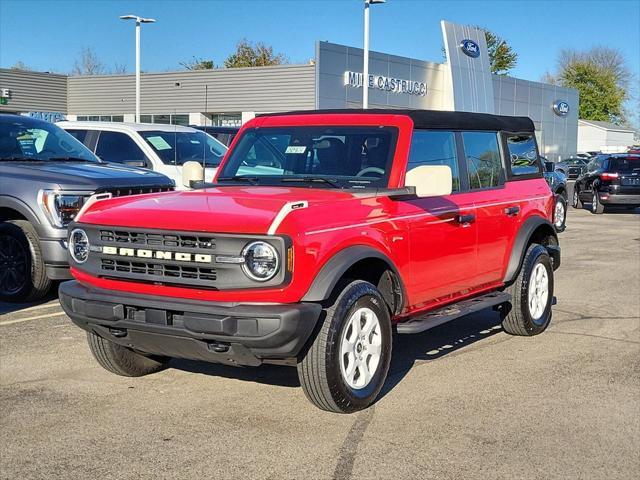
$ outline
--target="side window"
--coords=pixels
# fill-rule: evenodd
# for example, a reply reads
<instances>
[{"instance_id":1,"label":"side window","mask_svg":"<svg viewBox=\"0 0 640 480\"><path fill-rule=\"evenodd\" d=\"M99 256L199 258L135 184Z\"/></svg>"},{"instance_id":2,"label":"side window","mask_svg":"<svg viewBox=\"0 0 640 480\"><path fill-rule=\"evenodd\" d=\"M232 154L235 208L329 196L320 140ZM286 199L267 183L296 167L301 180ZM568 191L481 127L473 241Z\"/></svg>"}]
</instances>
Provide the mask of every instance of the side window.
<instances>
[{"instance_id":1,"label":"side window","mask_svg":"<svg viewBox=\"0 0 640 480\"><path fill-rule=\"evenodd\" d=\"M407 171L422 165L445 165L450 167L452 172L452 191L460 191L460 181L456 148L455 136L453 132L441 131L414 130L413 134L407 169Z\"/></svg>"},{"instance_id":2,"label":"side window","mask_svg":"<svg viewBox=\"0 0 640 480\"><path fill-rule=\"evenodd\" d=\"M73 130L67 130L68 133L74 137L79 141L85 144L85 140L88 132L87 130L71 129Z\"/></svg>"},{"instance_id":3,"label":"side window","mask_svg":"<svg viewBox=\"0 0 640 480\"><path fill-rule=\"evenodd\" d=\"M117 132L101 131L95 153L104 161L122 163L128 161L146 161L146 157L142 151L133 140L127 134Z\"/></svg>"},{"instance_id":4,"label":"side window","mask_svg":"<svg viewBox=\"0 0 640 480\"><path fill-rule=\"evenodd\" d=\"M534 134L510 134L505 134L511 169L511 174L515 176L535 174L540 173L540 165L537 156L537 152Z\"/></svg>"},{"instance_id":5,"label":"side window","mask_svg":"<svg viewBox=\"0 0 640 480\"><path fill-rule=\"evenodd\" d=\"M493 132L462 132L468 172L470 189L475 189L495 187L500 185L502 181L502 168L497 133Z\"/></svg>"}]
</instances>

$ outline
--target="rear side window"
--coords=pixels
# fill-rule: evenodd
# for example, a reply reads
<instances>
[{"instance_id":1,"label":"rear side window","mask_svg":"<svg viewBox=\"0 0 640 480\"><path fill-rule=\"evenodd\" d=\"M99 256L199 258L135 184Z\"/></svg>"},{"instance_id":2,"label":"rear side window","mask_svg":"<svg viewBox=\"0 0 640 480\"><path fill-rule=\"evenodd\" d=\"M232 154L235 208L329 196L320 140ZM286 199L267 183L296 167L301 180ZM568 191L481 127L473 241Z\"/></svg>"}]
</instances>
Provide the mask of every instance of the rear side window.
<instances>
[{"instance_id":1,"label":"rear side window","mask_svg":"<svg viewBox=\"0 0 640 480\"><path fill-rule=\"evenodd\" d=\"M503 183L502 167L498 142L498 137L496 132L462 132L463 141L469 178L469 184L471 189L478 189L496 187Z\"/></svg>"},{"instance_id":2,"label":"rear side window","mask_svg":"<svg viewBox=\"0 0 640 480\"><path fill-rule=\"evenodd\" d=\"M611 172L627 173L640 172L640 157L617 157L608 159L608 171Z\"/></svg>"},{"instance_id":3,"label":"rear side window","mask_svg":"<svg viewBox=\"0 0 640 480\"><path fill-rule=\"evenodd\" d=\"M456 147L455 136L453 132L439 131L414 130L413 134L410 153L407 168L408 171L419 166L441 165L450 167L452 172L452 191L460 191L460 180Z\"/></svg>"},{"instance_id":4,"label":"rear side window","mask_svg":"<svg viewBox=\"0 0 640 480\"><path fill-rule=\"evenodd\" d=\"M79 141L83 143L85 143L85 139L87 135L88 130L67 130L68 133L74 137Z\"/></svg>"},{"instance_id":5,"label":"rear side window","mask_svg":"<svg viewBox=\"0 0 640 480\"><path fill-rule=\"evenodd\" d=\"M124 133L105 131L101 131L95 153L104 161L121 163L129 161L146 161L146 157L142 151L137 145L134 140Z\"/></svg>"},{"instance_id":6,"label":"rear side window","mask_svg":"<svg viewBox=\"0 0 640 480\"><path fill-rule=\"evenodd\" d=\"M510 162L511 174L515 176L531 175L540 173L540 164L538 160L536 144L534 135L529 133L521 134L512 134L506 134L506 141Z\"/></svg>"}]
</instances>

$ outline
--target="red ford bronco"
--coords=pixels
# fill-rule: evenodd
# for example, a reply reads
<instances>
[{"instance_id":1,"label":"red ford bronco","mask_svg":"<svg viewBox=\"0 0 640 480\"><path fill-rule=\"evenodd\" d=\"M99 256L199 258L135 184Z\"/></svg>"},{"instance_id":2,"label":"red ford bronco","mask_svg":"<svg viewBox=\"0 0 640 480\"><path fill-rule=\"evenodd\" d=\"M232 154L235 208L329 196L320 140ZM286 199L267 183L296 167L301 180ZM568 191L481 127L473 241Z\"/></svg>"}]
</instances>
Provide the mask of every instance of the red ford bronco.
<instances>
[{"instance_id":1,"label":"red ford bronco","mask_svg":"<svg viewBox=\"0 0 640 480\"><path fill-rule=\"evenodd\" d=\"M101 366L118 375L140 376L161 370L172 356L251 367L266 363L296 364L301 384L309 400L324 411L353 412L371 405L384 384L391 358L392 332L417 333L477 310L492 307L500 313L506 333L529 336L539 334L550 324L555 270L560 265L560 251L552 220L553 195L543 177L532 121L528 118L441 111L343 110L264 115L250 121L241 129L219 169L214 184L190 182L194 190L89 201L69 228L70 263L75 280L60 285L60 301L69 317L87 332L91 351Z\"/></svg>"}]
</instances>

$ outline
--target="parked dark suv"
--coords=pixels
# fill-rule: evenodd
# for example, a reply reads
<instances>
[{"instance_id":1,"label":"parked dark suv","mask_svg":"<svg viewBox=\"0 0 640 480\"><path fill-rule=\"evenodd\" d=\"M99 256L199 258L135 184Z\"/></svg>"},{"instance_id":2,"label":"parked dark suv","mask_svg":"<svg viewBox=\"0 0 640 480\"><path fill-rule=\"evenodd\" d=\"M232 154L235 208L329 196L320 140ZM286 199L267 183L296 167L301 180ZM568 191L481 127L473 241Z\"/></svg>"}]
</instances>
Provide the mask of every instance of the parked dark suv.
<instances>
[{"instance_id":1,"label":"parked dark suv","mask_svg":"<svg viewBox=\"0 0 640 480\"><path fill-rule=\"evenodd\" d=\"M591 212L597 214L603 213L606 207L612 205L634 209L640 206L640 155L634 154L600 154L593 158L584 171L576 181L573 196L573 208L582 208L583 202L591 202Z\"/></svg>"},{"instance_id":2,"label":"parked dark suv","mask_svg":"<svg viewBox=\"0 0 640 480\"><path fill-rule=\"evenodd\" d=\"M70 279L67 257L67 226L84 205L88 206L94 194L99 194L101 198L174 190L173 182L166 176L152 171L104 163L75 138L54 124L24 116L0 114L0 300L13 301L34 301L48 292L52 280Z\"/></svg>"}]
</instances>

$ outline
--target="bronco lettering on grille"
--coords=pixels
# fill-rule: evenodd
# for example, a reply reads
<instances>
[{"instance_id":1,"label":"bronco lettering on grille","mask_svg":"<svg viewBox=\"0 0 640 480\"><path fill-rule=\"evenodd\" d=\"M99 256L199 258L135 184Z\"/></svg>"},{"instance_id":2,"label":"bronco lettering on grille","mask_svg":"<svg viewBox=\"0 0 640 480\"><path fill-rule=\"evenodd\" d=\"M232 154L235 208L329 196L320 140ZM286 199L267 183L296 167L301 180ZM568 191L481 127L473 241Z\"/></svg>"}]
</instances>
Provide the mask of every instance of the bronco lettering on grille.
<instances>
[{"instance_id":1,"label":"bronco lettering on grille","mask_svg":"<svg viewBox=\"0 0 640 480\"><path fill-rule=\"evenodd\" d=\"M106 255L114 255L134 257L145 258L153 258L165 260L173 260L186 262L207 263L212 263L212 255L208 254L194 254L182 252L162 251L157 251L145 249L137 249L108 246L103 246L102 253Z\"/></svg>"}]
</instances>

